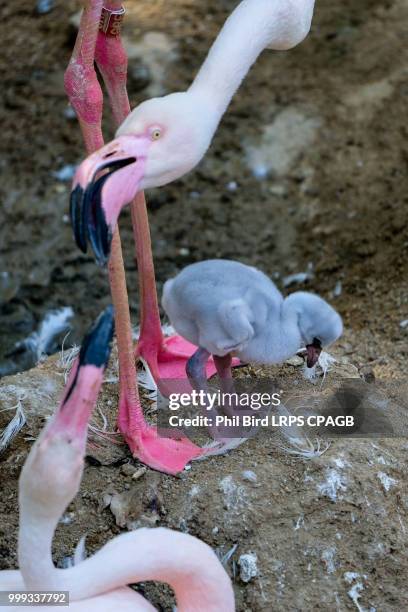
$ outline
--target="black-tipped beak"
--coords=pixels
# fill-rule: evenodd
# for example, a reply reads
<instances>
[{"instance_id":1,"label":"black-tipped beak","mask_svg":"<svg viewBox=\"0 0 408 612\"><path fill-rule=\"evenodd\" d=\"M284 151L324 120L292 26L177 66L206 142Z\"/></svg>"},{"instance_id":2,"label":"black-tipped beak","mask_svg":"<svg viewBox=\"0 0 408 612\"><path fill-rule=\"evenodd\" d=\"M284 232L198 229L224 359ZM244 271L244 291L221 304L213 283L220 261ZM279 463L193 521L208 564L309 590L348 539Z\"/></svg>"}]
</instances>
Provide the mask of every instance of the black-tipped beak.
<instances>
[{"instance_id":1,"label":"black-tipped beak","mask_svg":"<svg viewBox=\"0 0 408 612\"><path fill-rule=\"evenodd\" d=\"M87 243L89 238L98 265L105 266L109 258L111 241L114 228L108 223L103 205L102 192L104 186L115 172L137 161L135 157L130 157L122 159L112 159L107 158L107 162L98 165L85 189L78 182L71 193L70 206L71 222L76 242L82 252L87 253Z\"/></svg>"},{"instance_id":2,"label":"black-tipped beak","mask_svg":"<svg viewBox=\"0 0 408 612\"><path fill-rule=\"evenodd\" d=\"M66 390L65 396L61 406L65 408L79 382L80 372L85 373L87 366L94 366L100 369L102 378L103 372L108 363L111 351L111 345L114 332L114 310L111 305L102 312L84 337L76 364L71 375L70 382Z\"/></svg>"},{"instance_id":3,"label":"black-tipped beak","mask_svg":"<svg viewBox=\"0 0 408 612\"><path fill-rule=\"evenodd\" d=\"M93 365L97 367L106 367L109 360L111 349L111 344L114 332L114 311L113 306L109 306L101 313L83 340L79 356L79 367L87 365Z\"/></svg>"},{"instance_id":4,"label":"black-tipped beak","mask_svg":"<svg viewBox=\"0 0 408 612\"><path fill-rule=\"evenodd\" d=\"M317 363L321 354L322 348L320 341L316 338L314 338L312 344L306 345L306 364L308 368L314 367Z\"/></svg>"}]
</instances>

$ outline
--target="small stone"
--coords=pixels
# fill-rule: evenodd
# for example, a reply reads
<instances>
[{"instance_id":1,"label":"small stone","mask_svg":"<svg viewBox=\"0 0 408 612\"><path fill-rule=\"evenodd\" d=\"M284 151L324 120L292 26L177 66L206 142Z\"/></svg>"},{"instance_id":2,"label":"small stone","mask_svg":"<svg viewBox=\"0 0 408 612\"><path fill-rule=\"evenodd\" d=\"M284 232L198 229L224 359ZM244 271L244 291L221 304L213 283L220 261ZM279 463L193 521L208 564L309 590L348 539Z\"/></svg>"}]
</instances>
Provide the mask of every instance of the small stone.
<instances>
[{"instance_id":1,"label":"small stone","mask_svg":"<svg viewBox=\"0 0 408 612\"><path fill-rule=\"evenodd\" d=\"M304 362L303 358L297 355L295 355L284 362L295 367L299 367L303 365L305 363Z\"/></svg>"},{"instance_id":2,"label":"small stone","mask_svg":"<svg viewBox=\"0 0 408 612\"><path fill-rule=\"evenodd\" d=\"M269 189L270 193L277 196L283 196L287 195L287 189L284 185L280 184L275 184L269 187Z\"/></svg>"},{"instance_id":3,"label":"small stone","mask_svg":"<svg viewBox=\"0 0 408 612\"><path fill-rule=\"evenodd\" d=\"M129 463L126 463L121 466L121 473L125 475L126 476L133 477L138 468L137 468L133 465Z\"/></svg>"},{"instance_id":4,"label":"small stone","mask_svg":"<svg viewBox=\"0 0 408 612\"><path fill-rule=\"evenodd\" d=\"M52 0L38 0L36 6L36 10L37 14L41 15L49 13L54 7L54 1Z\"/></svg>"},{"instance_id":5,"label":"small stone","mask_svg":"<svg viewBox=\"0 0 408 612\"><path fill-rule=\"evenodd\" d=\"M109 507L111 503L113 495L109 493L104 493L104 496L103 494L101 502L100 507L101 509L105 509Z\"/></svg>"},{"instance_id":6,"label":"small stone","mask_svg":"<svg viewBox=\"0 0 408 612\"><path fill-rule=\"evenodd\" d=\"M253 471L249 470L245 470L242 472L242 476L243 480L254 483L257 482L257 476Z\"/></svg>"},{"instance_id":7,"label":"small stone","mask_svg":"<svg viewBox=\"0 0 408 612\"><path fill-rule=\"evenodd\" d=\"M342 282L340 281L338 281L335 286L333 292L333 297L339 297L342 293Z\"/></svg>"},{"instance_id":8,"label":"small stone","mask_svg":"<svg viewBox=\"0 0 408 612\"><path fill-rule=\"evenodd\" d=\"M133 473L132 478L133 480L137 480L143 476L147 471L146 466L145 468L144 466L139 468Z\"/></svg>"},{"instance_id":9,"label":"small stone","mask_svg":"<svg viewBox=\"0 0 408 612\"><path fill-rule=\"evenodd\" d=\"M71 181L74 175L76 170L76 166L72 164L68 164L64 166L59 170L52 173L54 177L58 180L62 182L66 182Z\"/></svg>"},{"instance_id":10,"label":"small stone","mask_svg":"<svg viewBox=\"0 0 408 612\"><path fill-rule=\"evenodd\" d=\"M249 582L258 575L257 559L257 555L254 553L248 553L242 554L239 558L238 563L240 567L240 577L243 582L247 583Z\"/></svg>"},{"instance_id":11,"label":"small stone","mask_svg":"<svg viewBox=\"0 0 408 612\"><path fill-rule=\"evenodd\" d=\"M71 106L67 106L64 110L63 114L65 118L69 120L73 120L76 119L76 113L73 107Z\"/></svg>"},{"instance_id":12,"label":"small stone","mask_svg":"<svg viewBox=\"0 0 408 612\"><path fill-rule=\"evenodd\" d=\"M67 525L71 524L73 521L75 516L73 512L71 512L63 515L60 519L60 524Z\"/></svg>"}]
</instances>

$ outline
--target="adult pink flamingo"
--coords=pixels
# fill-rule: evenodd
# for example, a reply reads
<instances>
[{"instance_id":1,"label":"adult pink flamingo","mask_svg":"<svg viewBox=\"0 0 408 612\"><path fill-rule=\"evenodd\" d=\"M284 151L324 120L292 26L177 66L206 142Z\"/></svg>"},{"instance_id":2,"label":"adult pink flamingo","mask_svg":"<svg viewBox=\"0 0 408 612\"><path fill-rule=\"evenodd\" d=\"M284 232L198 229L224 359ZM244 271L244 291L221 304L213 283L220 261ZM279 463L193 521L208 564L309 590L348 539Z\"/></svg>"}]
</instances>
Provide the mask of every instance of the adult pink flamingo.
<instances>
[{"instance_id":1,"label":"adult pink flamingo","mask_svg":"<svg viewBox=\"0 0 408 612\"><path fill-rule=\"evenodd\" d=\"M141 529L118 536L110 541L94 555L69 569L57 569L53 564L51 547L54 531L61 516L78 491L83 472L87 433L87 425L102 383L104 369L110 353L109 344L113 331L113 315L111 307L105 311L83 343L79 357L71 373L63 399L55 415L46 426L31 450L21 473L19 485L20 523L18 555L20 570L0 571L0 590L69 591L70 609L74 612L110 612L117 609L124 612L149 611L156 610L147 600L126 585L147 580L166 582L173 588L179 612L231 612L235 609L233 590L228 576L211 548L201 541L191 536L163 528ZM39 610L59 610L61 606L35 606ZM15 606L5 606L8 611L14 610Z\"/></svg>"},{"instance_id":2,"label":"adult pink flamingo","mask_svg":"<svg viewBox=\"0 0 408 612\"><path fill-rule=\"evenodd\" d=\"M116 26L112 37L97 31L102 9L102 0L88 0L71 62L66 73L66 88L80 121L89 152L101 146L82 163L75 176L71 200L71 215L77 245L86 252L88 238L99 263L105 264L110 254L109 264L112 294L115 307L120 365L120 396L118 424L133 453L146 463L164 471L174 471L174 465L169 469L170 456L176 448L180 466L200 454L188 441L159 440L145 424L136 386L136 371L132 353L131 331L126 288L117 222L121 208L130 202L139 274L141 306L141 332L136 354L146 362L157 383L165 379L184 378L186 362L196 348L179 337L165 339L162 333L158 308L146 206L142 190L167 184L188 172L201 160L232 97L249 69L263 49L267 47L279 50L289 49L302 41L309 31L313 12L314 0L243 0L229 17L212 47L202 67L188 90L147 101L139 105L121 125L114 140L103 147L100 123L102 108L102 95L95 74L93 64L95 58L107 86L116 121L121 122L129 111L126 89L126 59ZM115 0L105 5L103 21L110 32L109 19L120 6ZM215 372L213 361L207 365L207 375Z\"/></svg>"}]
</instances>

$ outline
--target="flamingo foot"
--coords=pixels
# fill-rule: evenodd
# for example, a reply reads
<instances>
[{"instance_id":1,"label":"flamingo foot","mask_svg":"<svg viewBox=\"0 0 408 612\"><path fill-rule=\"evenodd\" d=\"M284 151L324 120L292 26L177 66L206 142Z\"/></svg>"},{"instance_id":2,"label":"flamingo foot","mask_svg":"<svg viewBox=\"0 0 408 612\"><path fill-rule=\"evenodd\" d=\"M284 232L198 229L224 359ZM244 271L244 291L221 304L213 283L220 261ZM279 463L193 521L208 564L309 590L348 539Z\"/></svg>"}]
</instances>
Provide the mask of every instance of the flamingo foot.
<instances>
[{"instance_id":1,"label":"flamingo foot","mask_svg":"<svg viewBox=\"0 0 408 612\"><path fill-rule=\"evenodd\" d=\"M133 456L143 463L154 469L171 475L175 475L183 470L187 464L193 460L199 458L204 451L186 438L180 439L165 438L159 436L156 429L152 427L147 427L143 432L139 432L137 436L130 434L124 434L125 439L131 451Z\"/></svg>"},{"instance_id":2,"label":"flamingo foot","mask_svg":"<svg viewBox=\"0 0 408 612\"><path fill-rule=\"evenodd\" d=\"M185 392L190 392L193 388L189 385L186 373L186 366L189 359L196 352L197 347L178 335L174 335L169 337L164 338L161 345L153 344L141 336L138 343L135 354L136 360L140 359L147 365L154 380L159 389L164 396L168 396L168 390L165 385L164 381L179 380L186 380L186 385ZM212 355L206 365L206 376L209 380L217 371ZM240 361L235 358L232 361L232 367L240 366Z\"/></svg>"},{"instance_id":3,"label":"flamingo foot","mask_svg":"<svg viewBox=\"0 0 408 612\"><path fill-rule=\"evenodd\" d=\"M202 449L183 436L169 438L160 436L156 428L146 424L140 404L137 400L132 402L125 395L120 398L119 406L118 427L130 449L133 456L153 469L169 474L174 475L182 471L189 462L197 458L203 453Z\"/></svg>"}]
</instances>

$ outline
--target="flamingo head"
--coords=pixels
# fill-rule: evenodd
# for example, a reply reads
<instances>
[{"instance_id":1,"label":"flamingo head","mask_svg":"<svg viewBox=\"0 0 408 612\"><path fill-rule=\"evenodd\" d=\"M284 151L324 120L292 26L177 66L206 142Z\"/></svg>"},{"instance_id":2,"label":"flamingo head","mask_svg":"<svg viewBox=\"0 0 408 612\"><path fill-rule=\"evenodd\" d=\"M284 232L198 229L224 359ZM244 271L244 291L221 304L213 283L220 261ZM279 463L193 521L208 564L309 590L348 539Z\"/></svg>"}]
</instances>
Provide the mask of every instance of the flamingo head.
<instances>
[{"instance_id":1,"label":"flamingo head","mask_svg":"<svg viewBox=\"0 0 408 612\"><path fill-rule=\"evenodd\" d=\"M115 139L85 159L75 174L71 196L71 219L77 244L82 251L86 253L88 238L99 265L105 265L109 256L111 238L121 209L132 201L140 190L164 185L188 173L204 156L216 127L214 115L196 94L187 91L145 101L134 109L117 131Z\"/></svg>"},{"instance_id":2,"label":"flamingo head","mask_svg":"<svg viewBox=\"0 0 408 612\"><path fill-rule=\"evenodd\" d=\"M110 344L113 333L113 310L110 306L100 316L84 339L79 355L72 369L62 402L54 415L41 434L31 450L23 468L20 479L20 500L23 507L36 508L43 516L60 516L77 492L79 487L83 469L83 460L85 451L88 421L96 402L103 378L103 373L110 354Z\"/></svg>"},{"instance_id":3,"label":"flamingo head","mask_svg":"<svg viewBox=\"0 0 408 612\"><path fill-rule=\"evenodd\" d=\"M341 335L343 331L343 326L342 319L335 309L324 300L317 295L307 292L295 292L286 298L286 301L296 308L298 327L300 333L301 339L305 346L304 354L308 368L313 367L318 362L322 349L327 347L336 341Z\"/></svg>"}]
</instances>

